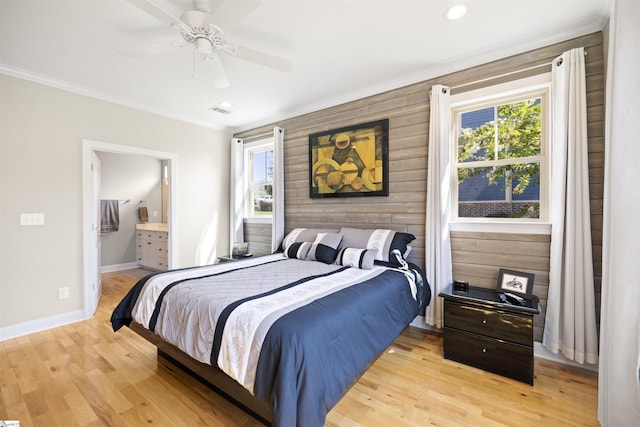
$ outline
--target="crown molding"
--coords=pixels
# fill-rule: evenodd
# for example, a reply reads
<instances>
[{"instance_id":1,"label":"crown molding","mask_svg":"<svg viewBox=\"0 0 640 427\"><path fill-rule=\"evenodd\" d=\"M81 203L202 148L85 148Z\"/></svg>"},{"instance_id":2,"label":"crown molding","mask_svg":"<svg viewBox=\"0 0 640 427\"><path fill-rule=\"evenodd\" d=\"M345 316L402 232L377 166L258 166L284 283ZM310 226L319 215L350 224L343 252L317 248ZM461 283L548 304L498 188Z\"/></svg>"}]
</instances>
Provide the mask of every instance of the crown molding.
<instances>
[{"instance_id":1,"label":"crown molding","mask_svg":"<svg viewBox=\"0 0 640 427\"><path fill-rule=\"evenodd\" d=\"M548 46L575 38L585 36L602 30L608 21L607 17L598 20L564 32L558 32L533 40L525 40L519 43L510 42L508 47L501 45L494 45L486 47L476 52L457 57L452 57L447 60L445 65L430 67L426 70L348 93L340 96L286 111L278 115L245 125L239 126L232 129L233 134L251 130L263 126L275 123L295 117L354 101L403 87L442 77L455 72L485 64L512 56Z\"/></svg>"},{"instance_id":2,"label":"crown molding","mask_svg":"<svg viewBox=\"0 0 640 427\"><path fill-rule=\"evenodd\" d=\"M178 115L164 111L155 107L137 102L130 99L119 97L87 87L34 72L0 63L0 74L2 74L40 84L73 93L85 96L107 102L153 114L194 125L217 130L229 132L231 129L211 123L204 122L187 116Z\"/></svg>"}]
</instances>

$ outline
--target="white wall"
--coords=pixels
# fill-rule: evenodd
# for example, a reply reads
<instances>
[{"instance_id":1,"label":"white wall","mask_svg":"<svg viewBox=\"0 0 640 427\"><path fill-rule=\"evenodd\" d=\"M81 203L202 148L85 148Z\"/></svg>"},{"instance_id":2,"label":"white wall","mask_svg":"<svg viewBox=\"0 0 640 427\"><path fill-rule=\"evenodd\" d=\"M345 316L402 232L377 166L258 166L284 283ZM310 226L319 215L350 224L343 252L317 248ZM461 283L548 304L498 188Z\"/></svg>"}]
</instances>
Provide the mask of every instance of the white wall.
<instances>
[{"instance_id":1,"label":"white wall","mask_svg":"<svg viewBox=\"0 0 640 427\"><path fill-rule=\"evenodd\" d=\"M135 226L140 223L138 212L139 201L144 201L148 209L149 223L157 223L162 222L162 161L152 157L125 154L97 152L100 162L100 199L112 199L119 200L119 212L120 222L118 231L102 234L101 239L101 266L109 266L136 262L137 256L135 237Z\"/></svg>"},{"instance_id":2,"label":"white wall","mask_svg":"<svg viewBox=\"0 0 640 427\"><path fill-rule=\"evenodd\" d=\"M636 0L617 0L612 3L608 76L607 81L607 117L604 213L603 248L602 305L599 376L599 420L604 427L640 426L640 265L638 261L640 257L640 199L637 184L640 154L640 52L638 45L640 38L640 3Z\"/></svg>"},{"instance_id":3,"label":"white wall","mask_svg":"<svg viewBox=\"0 0 640 427\"><path fill-rule=\"evenodd\" d=\"M177 154L178 265L174 267L195 266L214 253L228 253L228 167L230 134L189 124L0 74L0 338L11 336L17 325L45 325L83 308L82 159L82 139L86 139ZM19 213L45 213L44 226L19 226ZM58 288L70 286L70 299L57 300Z\"/></svg>"}]
</instances>

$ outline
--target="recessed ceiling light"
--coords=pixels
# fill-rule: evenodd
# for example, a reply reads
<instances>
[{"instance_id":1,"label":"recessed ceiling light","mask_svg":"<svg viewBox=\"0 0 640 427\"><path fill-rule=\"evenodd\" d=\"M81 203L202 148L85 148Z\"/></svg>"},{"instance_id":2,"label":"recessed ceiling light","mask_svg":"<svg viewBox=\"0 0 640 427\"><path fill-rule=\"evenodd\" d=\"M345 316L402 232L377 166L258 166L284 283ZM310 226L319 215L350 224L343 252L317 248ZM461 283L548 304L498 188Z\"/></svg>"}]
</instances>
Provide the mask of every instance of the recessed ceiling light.
<instances>
[{"instance_id":1,"label":"recessed ceiling light","mask_svg":"<svg viewBox=\"0 0 640 427\"><path fill-rule=\"evenodd\" d=\"M451 20L456 20L462 18L467 12L467 6L464 4L457 4L450 7L445 11L444 15L446 19Z\"/></svg>"}]
</instances>

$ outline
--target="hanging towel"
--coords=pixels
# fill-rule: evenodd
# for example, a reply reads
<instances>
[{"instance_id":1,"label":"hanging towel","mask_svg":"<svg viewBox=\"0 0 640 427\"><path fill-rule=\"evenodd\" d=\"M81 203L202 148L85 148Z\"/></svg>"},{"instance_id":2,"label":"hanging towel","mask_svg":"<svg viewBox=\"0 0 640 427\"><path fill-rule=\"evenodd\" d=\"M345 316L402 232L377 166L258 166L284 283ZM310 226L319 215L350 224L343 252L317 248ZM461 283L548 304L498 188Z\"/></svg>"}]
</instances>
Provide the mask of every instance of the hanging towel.
<instances>
[{"instance_id":1,"label":"hanging towel","mask_svg":"<svg viewBox=\"0 0 640 427\"><path fill-rule=\"evenodd\" d=\"M119 227L119 200L101 200L101 233L113 232L118 231Z\"/></svg>"},{"instance_id":2,"label":"hanging towel","mask_svg":"<svg viewBox=\"0 0 640 427\"><path fill-rule=\"evenodd\" d=\"M138 210L139 217L142 223L147 223L148 221L148 210L146 206L140 206L139 205Z\"/></svg>"}]
</instances>

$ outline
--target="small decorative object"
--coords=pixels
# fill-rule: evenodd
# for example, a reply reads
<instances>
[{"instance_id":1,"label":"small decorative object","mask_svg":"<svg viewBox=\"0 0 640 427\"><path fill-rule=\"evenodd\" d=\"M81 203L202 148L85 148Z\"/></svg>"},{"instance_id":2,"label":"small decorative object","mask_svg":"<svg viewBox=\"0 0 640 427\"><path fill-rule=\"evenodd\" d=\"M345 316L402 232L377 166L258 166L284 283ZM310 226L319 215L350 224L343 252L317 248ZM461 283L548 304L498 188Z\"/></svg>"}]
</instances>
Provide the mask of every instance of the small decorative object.
<instances>
[{"instance_id":1,"label":"small decorative object","mask_svg":"<svg viewBox=\"0 0 640 427\"><path fill-rule=\"evenodd\" d=\"M468 292L469 288L469 283L466 281L455 280L453 284L453 290L455 291L464 292Z\"/></svg>"},{"instance_id":2,"label":"small decorative object","mask_svg":"<svg viewBox=\"0 0 640 427\"><path fill-rule=\"evenodd\" d=\"M248 248L249 244L248 243L240 242L234 242L232 249L232 258L243 258L249 256L248 252Z\"/></svg>"},{"instance_id":3,"label":"small decorative object","mask_svg":"<svg viewBox=\"0 0 640 427\"><path fill-rule=\"evenodd\" d=\"M388 196L388 119L312 134L309 136L309 150L310 198L366 196Z\"/></svg>"},{"instance_id":4,"label":"small decorative object","mask_svg":"<svg viewBox=\"0 0 640 427\"><path fill-rule=\"evenodd\" d=\"M535 275L530 273L516 271L505 269L500 269L499 272L496 291L500 293L507 292L516 294L527 298L531 298Z\"/></svg>"}]
</instances>

